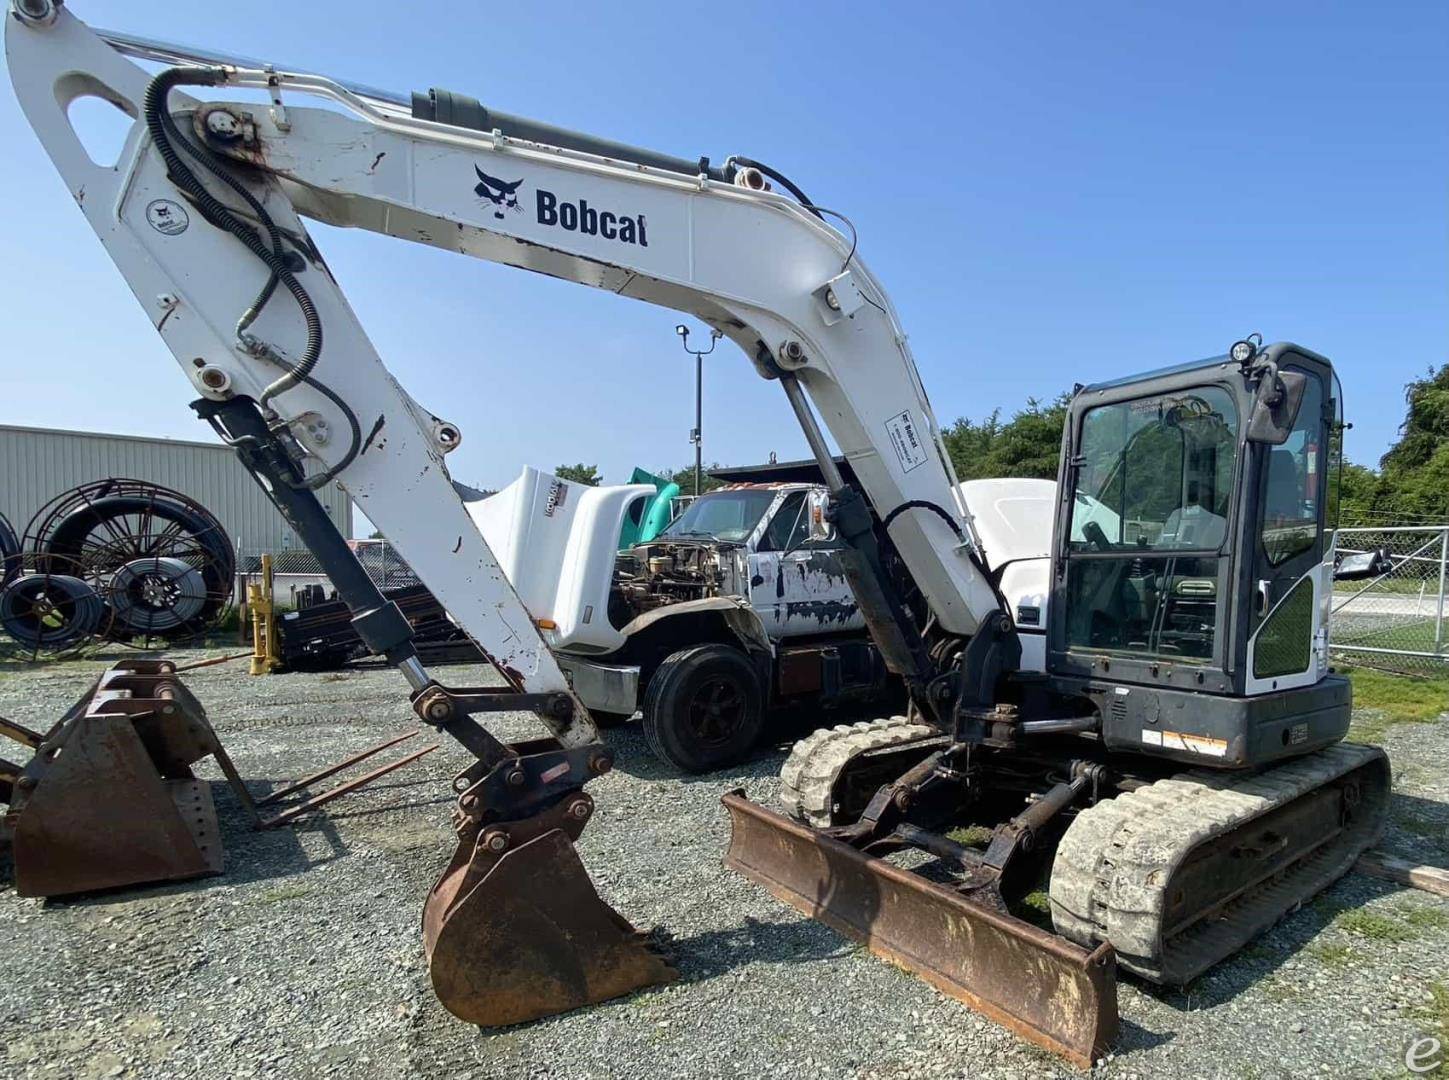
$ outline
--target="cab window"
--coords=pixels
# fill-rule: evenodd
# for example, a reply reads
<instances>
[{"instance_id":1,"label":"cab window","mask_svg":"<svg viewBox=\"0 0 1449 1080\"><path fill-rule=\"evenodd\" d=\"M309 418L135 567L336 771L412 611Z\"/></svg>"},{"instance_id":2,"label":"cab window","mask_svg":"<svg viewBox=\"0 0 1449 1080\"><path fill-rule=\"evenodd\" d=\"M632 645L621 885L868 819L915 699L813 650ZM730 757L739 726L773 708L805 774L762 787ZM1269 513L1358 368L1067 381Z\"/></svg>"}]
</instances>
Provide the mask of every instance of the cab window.
<instances>
[{"instance_id":1,"label":"cab window","mask_svg":"<svg viewBox=\"0 0 1449 1080\"><path fill-rule=\"evenodd\" d=\"M764 532L757 549L761 551L787 551L802 547L807 534L807 523L805 515L805 491L797 491L787 496L782 502Z\"/></svg>"},{"instance_id":2,"label":"cab window","mask_svg":"<svg viewBox=\"0 0 1449 1080\"><path fill-rule=\"evenodd\" d=\"M1313 548L1316 544L1319 516L1319 502L1323 495L1320 472L1320 445L1323 422L1323 394L1321 380L1309 376L1294 427L1287 440L1269 450L1262 519L1262 540L1270 565L1277 566Z\"/></svg>"},{"instance_id":3,"label":"cab window","mask_svg":"<svg viewBox=\"0 0 1449 1080\"><path fill-rule=\"evenodd\" d=\"M1159 656L1196 662L1213 659L1227 572L1226 550L1238 451L1239 419L1232 396L1222 387L1205 386L1100 406L1084 414L1078 442L1067 565L1067 643L1069 648Z\"/></svg>"},{"instance_id":4,"label":"cab window","mask_svg":"<svg viewBox=\"0 0 1449 1080\"><path fill-rule=\"evenodd\" d=\"M1228 393L1220 387L1204 387L1185 392L1161 395L1099 407L1088 412L1083 421L1071 535L1073 548L1101 550L1218 550L1225 544L1238 442L1236 409Z\"/></svg>"}]
</instances>

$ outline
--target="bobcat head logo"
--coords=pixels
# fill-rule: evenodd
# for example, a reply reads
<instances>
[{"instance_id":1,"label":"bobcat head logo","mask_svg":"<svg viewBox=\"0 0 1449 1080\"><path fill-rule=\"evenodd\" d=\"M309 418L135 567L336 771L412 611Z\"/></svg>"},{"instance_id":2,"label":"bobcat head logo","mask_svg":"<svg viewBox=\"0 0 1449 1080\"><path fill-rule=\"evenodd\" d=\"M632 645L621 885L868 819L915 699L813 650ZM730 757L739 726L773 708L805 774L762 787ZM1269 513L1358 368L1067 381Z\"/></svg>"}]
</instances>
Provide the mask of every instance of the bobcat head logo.
<instances>
[{"instance_id":1,"label":"bobcat head logo","mask_svg":"<svg viewBox=\"0 0 1449 1080\"><path fill-rule=\"evenodd\" d=\"M475 170L481 182L475 186L475 194L490 201L494 206L494 217L499 220L504 220L504 208L509 209L515 212L522 212L517 197L517 190L523 182L523 178L510 183L491 177L475 165Z\"/></svg>"}]
</instances>

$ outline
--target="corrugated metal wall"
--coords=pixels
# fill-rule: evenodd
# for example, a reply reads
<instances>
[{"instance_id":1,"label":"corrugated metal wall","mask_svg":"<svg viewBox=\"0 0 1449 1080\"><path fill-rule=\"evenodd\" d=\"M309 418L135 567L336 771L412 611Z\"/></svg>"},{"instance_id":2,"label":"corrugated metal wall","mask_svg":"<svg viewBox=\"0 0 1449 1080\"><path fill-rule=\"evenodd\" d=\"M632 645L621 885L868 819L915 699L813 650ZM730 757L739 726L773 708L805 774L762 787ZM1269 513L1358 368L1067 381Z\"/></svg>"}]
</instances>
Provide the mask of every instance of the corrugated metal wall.
<instances>
[{"instance_id":1,"label":"corrugated metal wall","mask_svg":"<svg viewBox=\"0 0 1449 1080\"><path fill-rule=\"evenodd\" d=\"M275 551L302 546L290 528L228 447L216 444L0 425L0 508L19 534L36 510L66 489L101 478L120 477L151 481L179 491L197 500L219 518L234 544L240 541L248 551ZM352 536L352 501L334 482L317 493L346 538Z\"/></svg>"}]
</instances>

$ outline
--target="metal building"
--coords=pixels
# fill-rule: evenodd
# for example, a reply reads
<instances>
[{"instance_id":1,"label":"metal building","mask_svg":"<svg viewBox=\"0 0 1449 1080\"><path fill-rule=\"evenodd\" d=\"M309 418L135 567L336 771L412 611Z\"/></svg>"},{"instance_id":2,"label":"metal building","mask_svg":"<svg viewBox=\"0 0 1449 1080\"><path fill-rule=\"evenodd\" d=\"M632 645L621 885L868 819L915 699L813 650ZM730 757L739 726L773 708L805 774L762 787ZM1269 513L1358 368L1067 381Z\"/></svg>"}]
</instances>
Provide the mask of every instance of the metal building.
<instances>
[{"instance_id":1,"label":"metal building","mask_svg":"<svg viewBox=\"0 0 1449 1080\"><path fill-rule=\"evenodd\" d=\"M234 544L239 543L249 552L301 549L300 541L229 448L215 443L0 425L0 509L19 533L41 505L75 485L112 477L132 478L161 484L198 500L218 517ZM352 536L352 500L333 482L316 493L346 538Z\"/></svg>"}]
</instances>

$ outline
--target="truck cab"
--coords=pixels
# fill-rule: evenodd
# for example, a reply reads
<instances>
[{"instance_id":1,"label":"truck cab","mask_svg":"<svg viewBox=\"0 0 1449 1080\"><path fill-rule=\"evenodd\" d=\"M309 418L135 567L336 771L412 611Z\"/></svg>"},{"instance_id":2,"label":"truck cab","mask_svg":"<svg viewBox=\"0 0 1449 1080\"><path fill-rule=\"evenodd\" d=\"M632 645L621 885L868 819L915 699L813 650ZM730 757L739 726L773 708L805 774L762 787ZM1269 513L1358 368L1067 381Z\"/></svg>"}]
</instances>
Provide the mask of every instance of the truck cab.
<instances>
[{"instance_id":1,"label":"truck cab","mask_svg":"<svg viewBox=\"0 0 1449 1080\"><path fill-rule=\"evenodd\" d=\"M830 529L810 528L810 515L822 506L824 487L806 480L734 482L696 497L652 540L618 550L617 538L653 488L641 486L588 487L527 468L517 482L486 500L469 503L470 512L573 683L575 691L600 724L622 723L643 710L645 731L658 755L688 772L716 768L745 757L757 742L770 711L783 705L809 705L824 710L888 696L897 688L869 637L839 561L842 544Z\"/></svg>"}]
</instances>

